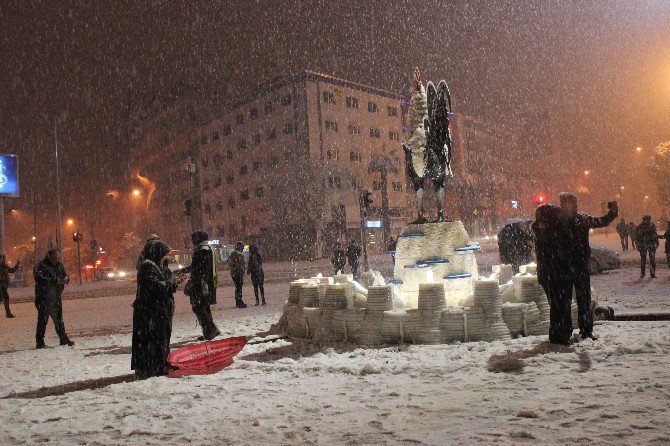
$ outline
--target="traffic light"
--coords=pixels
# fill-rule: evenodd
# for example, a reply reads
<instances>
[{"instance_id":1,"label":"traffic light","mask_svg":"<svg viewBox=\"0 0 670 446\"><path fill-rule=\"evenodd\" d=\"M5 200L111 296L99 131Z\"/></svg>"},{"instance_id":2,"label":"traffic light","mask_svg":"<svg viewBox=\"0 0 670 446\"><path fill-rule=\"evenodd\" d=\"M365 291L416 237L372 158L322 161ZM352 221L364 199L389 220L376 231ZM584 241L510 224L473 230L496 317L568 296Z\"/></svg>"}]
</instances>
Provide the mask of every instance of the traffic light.
<instances>
[{"instance_id":1,"label":"traffic light","mask_svg":"<svg viewBox=\"0 0 670 446\"><path fill-rule=\"evenodd\" d=\"M73 242L78 243L80 243L83 239L83 234L78 231L75 231L73 234Z\"/></svg>"},{"instance_id":2,"label":"traffic light","mask_svg":"<svg viewBox=\"0 0 670 446\"><path fill-rule=\"evenodd\" d=\"M189 217L192 216L192 199L189 198L189 199L184 200L184 214Z\"/></svg>"},{"instance_id":3,"label":"traffic light","mask_svg":"<svg viewBox=\"0 0 670 446\"><path fill-rule=\"evenodd\" d=\"M546 204L546 197L545 195L540 193L541 194L537 194L535 198L535 201L538 206Z\"/></svg>"}]
</instances>

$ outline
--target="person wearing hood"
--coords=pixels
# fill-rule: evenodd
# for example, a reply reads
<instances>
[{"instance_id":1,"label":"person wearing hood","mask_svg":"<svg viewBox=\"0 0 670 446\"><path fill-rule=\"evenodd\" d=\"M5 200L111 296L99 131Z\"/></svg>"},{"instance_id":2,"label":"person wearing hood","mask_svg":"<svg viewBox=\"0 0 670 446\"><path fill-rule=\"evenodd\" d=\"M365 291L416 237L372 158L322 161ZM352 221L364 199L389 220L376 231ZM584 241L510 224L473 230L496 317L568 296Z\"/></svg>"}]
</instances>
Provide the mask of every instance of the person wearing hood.
<instances>
[{"instance_id":1,"label":"person wearing hood","mask_svg":"<svg viewBox=\"0 0 670 446\"><path fill-rule=\"evenodd\" d=\"M639 251L641 260L641 279L645 277L646 270L647 256L649 257L649 270L651 278L655 278L656 264L656 258L655 260L656 251L659 245L659 238L655 224L651 220L651 215L644 215L641 224L636 227L636 240L637 250Z\"/></svg>"},{"instance_id":2,"label":"person wearing hood","mask_svg":"<svg viewBox=\"0 0 670 446\"><path fill-rule=\"evenodd\" d=\"M150 245L155 241L159 240L159 236L156 234L151 234L148 238L143 249L140 254L137 261L136 266L138 272L140 268L147 255Z\"/></svg>"},{"instance_id":3,"label":"person wearing hood","mask_svg":"<svg viewBox=\"0 0 670 446\"><path fill-rule=\"evenodd\" d=\"M537 277L545 292L550 306L550 317L549 340L553 344L570 345L573 330L571 316L571 307L573 280L573 275L569 260L567 233L560 221L561 208L546 204L538 207L536 211L536 219L531 227L535 237L535 244L537 263Z\"/></svg>"},{"instance_id":4,"label":"person wearing hood","mask_svg":"<svg viewBox=\"0 0 670 446\"><path fill-rule=\"evenodd\" d=\"M191 273L190 279L186 286L186 292L190 299L191 306L194 313L202 330L202 340L209 340L213 339L220 334L220 331L213 321L213 317L211 311L211 305L216 303L216 290L218 283L214 251L208 242L209 238L207 232L203 231L196 231L191 236L194 247L191 266L185 269Z\"/></svg>"},{"instance_id":5,"label":"person wearing hood","mask_svg":"<svg viewBox=\"0 0 670 446\"><path fill-rule=\"evenodd\" d=\"M60 259L60 254L57 248L52 248L48 252L44 259L37 264L33 271L35 282L35 304L37 311L36 348L41 349L46 347L44 340L47 322L50 316L53 321L56 332L59 338L61 347L64 345L73 346L74 342L69 339L66 332L62 314L62 293L66 284L69 283L69 278L63 265Z\"/></svg>"},{"instance_id":6,"label":"person wearing hood","mask_svg":"<svg viewBox=\"0 0 670 446\"><path fill-rule=\"evenodd\" d=\"M136 298L133 304L133 322L131 368L139 379L166 375L170 367L168 360L170 340L172 328L172 318L174 311L174 293L184 276L171 276L169 269L162 266L162 261L171 249L163 241L157 240L148 245L145 256L138 273Z\"/></svg>"},{"instance_id":7,"label":"person wearing hood","mask_svg":"<svg viewBox=\"0 0 670 446\"><path fill-rule=\"evenodd\" d=\"M336 274L343 274L347 259L346 258L346 254L340 242L337 242L332 254L331 258L331 262L334 268Z\"/></svg>"}]
</instances>

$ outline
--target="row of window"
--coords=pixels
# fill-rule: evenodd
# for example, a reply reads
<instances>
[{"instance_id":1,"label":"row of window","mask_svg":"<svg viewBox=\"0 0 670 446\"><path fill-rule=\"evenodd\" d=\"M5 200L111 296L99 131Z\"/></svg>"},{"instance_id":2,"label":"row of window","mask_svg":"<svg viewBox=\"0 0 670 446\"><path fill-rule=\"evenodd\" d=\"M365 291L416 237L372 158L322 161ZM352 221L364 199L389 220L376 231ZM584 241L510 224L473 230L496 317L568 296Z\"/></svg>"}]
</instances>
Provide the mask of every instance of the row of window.
<instances>
[{"instance_id":1,"label":"row of window","mask_svg":"<svg viewBox=\"0 0 670 446\"><path fill-rule=\"evenodd\" d=\"M359 99L354 96L346 96L345 103L347 108L359 109ZM331 91L323 91L323 103L335 104L337 103L335 94ZM377 103L373 101L368 101L368 112L373 113L378 113L379 111ZM397 107L387 106L387 115L391 117L396 117L398 113Z\"/></svg>"},{"instance_id":2,"label":"row of window","mask_svg":"<svg viewBox=\"0 0 670 446\"><path fill-rule=\"evenodd\" d=\"M342 181L340 177L336 176L329 176L327 179L327 184L328 188L335 189L342 189ZM392 182L392 190L400 192L403 190L403 182ZM373 180L373 190L379 191L383 189L382 181L378 180ZM359 186L355 179L351 179L351 186L354 190Z\"/></svg>"},{"instance_id":3,"label":"row of window","mask_svg":"<svg viewBox=\"0 0 670 446\"><path fill-rule=\"evenodd\" d=\"M207 135L202 135L200 141L201 145L205 145L211 141L216 141L220 139L221 134L224 136L228 136L232 134L232 127L229 125L225 125L221 131L214 131L211 136L211 140ZM249 120L255 120L260 116L260 112L258 108L254 107L249 110ZM290 106L292 102L292 95L288 94L279 99L282 106ZM275 110L272 102L268 101L265 106L264 110L266 115L271 113ZM235 118L236 125L243 125L245 121L245 114L238 114ZM287 127L285 125L284 132L286 134L292 132L292 124L286 124L291 126L291 129L287 131Z\"/></svg>"},{"instance_id":4,"label":"row of window","mask_svg":"<svg viewBox=\"0 0 670 446\"><path fill-rule=\"evenodd\" d=\"M250 191L248 189L240 191L240 200L245 201L249 200L250 196ZM254 189L253 193L255 197L260 198L264 197L264 189L262 186ZM235 209L236 205L236 200L233 198L229 198L227 201L227 207L230 209ZM224 204L220 201L215 204L215 209L219 212L224 210ZM207 203L204 206L204 212L208 214L212 214L212 208L211 204Z\"/></svg>"},{"instance_id":5,"label":"row of window","mask_svg":"<svg viewBox=\"0 0 670 446\"><path fill-rule=\"evenodd\" d=\"M326 152L326 156L328 160L340 160L340 153L339 149L328 149ZM360 152L354 151L350 151L349 158L349 162L363 162L363 156ZM399 157L393 157L394 163L398 166L400 165L400 161Z\"/></svg>"},{"instance_id":6,"label":"row of window","mask_svg":"<svg viewBox=\"0 0 670 446\"><path fill-rule=\"evenodd\" d=\"M326 131L338 132L338 123L335 121L325 120L324 126ZM356 125L350 124L347 129L349 134L356 135L360 135L361 133L360 127ZM389 140L394 141L400 141L400 136L398 132L390 131L389 130L388 135ZM369 133L370 137L376 138L380 138L381 133L379 129L371 127Z\"/></svg>"},{"instance_id":7,"label":"row of window","mask_svg":"<svg viewBox=\"0 0 670 446\"><path fill-rule=\"evenodd\" d=\"M236 146L238 150L243 150L248 147L247 143L245 139L241 139L237 142ZM276 139L277 134L275 128L267 132L267 139L272 140ZM222 159L220 154L213 155L213 161L216 166L220 166L222 163ZM293 132L293 124L288 124L284 127L283 134L289 134ZM261 142L261 138L259 134L255 134L252 138L254 145L259 145ZM225 154L225 159L233 159L234 155L232 150L227 150ZM209 164L209 159L205 157L202 160L202 166L206 168Z\"/></svg>"}]
</instances>

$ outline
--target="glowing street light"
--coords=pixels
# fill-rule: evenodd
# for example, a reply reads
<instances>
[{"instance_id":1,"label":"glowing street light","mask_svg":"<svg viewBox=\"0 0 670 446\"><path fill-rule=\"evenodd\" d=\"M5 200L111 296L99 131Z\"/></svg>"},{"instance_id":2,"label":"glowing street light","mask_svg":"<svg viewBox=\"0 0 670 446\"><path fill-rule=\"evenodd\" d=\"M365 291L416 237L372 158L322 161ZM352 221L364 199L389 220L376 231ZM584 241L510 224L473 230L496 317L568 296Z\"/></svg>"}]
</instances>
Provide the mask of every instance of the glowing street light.
<instances>
[{"instance_id":1,"label":"glowing street light","mask_svg":"<svg viewBox=\"0 0 670 446\"><path fill-rule=\"evenodd\" d=\"M70 226L74 225L74 220L72 218L68 218L70 219L67 219L66 223L69 227Z\"/></svg>"},{"instance_id":2,"label":"glowing street light","mask_svg":"<svg viewBox=\"0 0 670 446\"><path fill-rule=\"evenodd\" d=\"M584 173L585 176L587 176L591 173L590 172L589 170L585 170Z\"/></svg>"},{"instance_id":3,"label":"glowing street light","mask_svg":"<svg viewBox=\"0 0 670 446\"><path fill-rule=\"evenodd\" d=\"M636 146L636 150L639 154L642 150L642 148L638 146L637 148Z\"/></svg>"},{"instance_id":4,"label":"glowing street light","mask_svg":"<svg viewBox=\"0 0 670 446\"><path fill-rule=\"evenodd\" d=\"M648 195L645 195L644 199L645 198L646 201L649 197Z\"/></svg>"},{"instance_id":5,"label":"glowing street light","mask_svg":"<svg viewBox=\"0 0 670 446\"><path fill-rule=\"evenodd\" d=\"M136 198L140 196L141 195L141 191L140 190L136 188L137 189L133 189L132 192L133 197L137 197Z\"/></svg>"},{"instance_id":6,"label":"glowing street light","mask_svg":"<svg viewBox=\"0 0 670 446\"><path fill-rule=\"evenodd\" d=\"M623 186L621 186L620 189L623 190L626 188Z\"/></svg>"}]
</instances>

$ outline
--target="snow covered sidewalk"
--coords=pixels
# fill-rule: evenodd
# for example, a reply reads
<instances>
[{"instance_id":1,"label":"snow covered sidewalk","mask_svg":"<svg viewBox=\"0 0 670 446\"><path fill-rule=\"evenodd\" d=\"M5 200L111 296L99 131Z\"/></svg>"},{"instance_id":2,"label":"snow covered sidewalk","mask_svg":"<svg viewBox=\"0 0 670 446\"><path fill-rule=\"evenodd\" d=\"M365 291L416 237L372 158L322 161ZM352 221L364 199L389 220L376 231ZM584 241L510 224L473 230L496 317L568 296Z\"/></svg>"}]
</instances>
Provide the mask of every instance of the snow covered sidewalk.
<instances>
[{"instance_id":1,"label":"snow covered sidewalk","mask_svg":"<svg viewBox=\"0 0 670 446\"><path fill-rule=\"evenodd\" d=\"M360 349L349 346L318 347L284 341L245 347L232 366L214 375L176 379L158 378L34 399L0 399L0 444L33 444L49 441L59 444L289 444L585 444L668 444L670 440L670 322L607 322L595 328L600 340L583 342L571 348L550 346L544 336L497 342L430 346L401 346L379 349ZM0 353L0 396L50 386L129 373L130 296L121 298L66 301L65 321L80 332L74 348L57 347L39 351L23 349L33 335L34 321L28 314L28 304L17 304L18 319L0 321L3 344L10 343L22 351ZM270 305L235 311L225 299L215 311L215 319L225 335L249 335L266 330L277 320L288 289L276 287L268 294ZM191 339L199 333L192 314L180 295L175 322L173 342ZM605 303L620 299L621 305L645 302L645 297L616 290L615 275L593 283Z\"/></svg>"}]
</instances>

